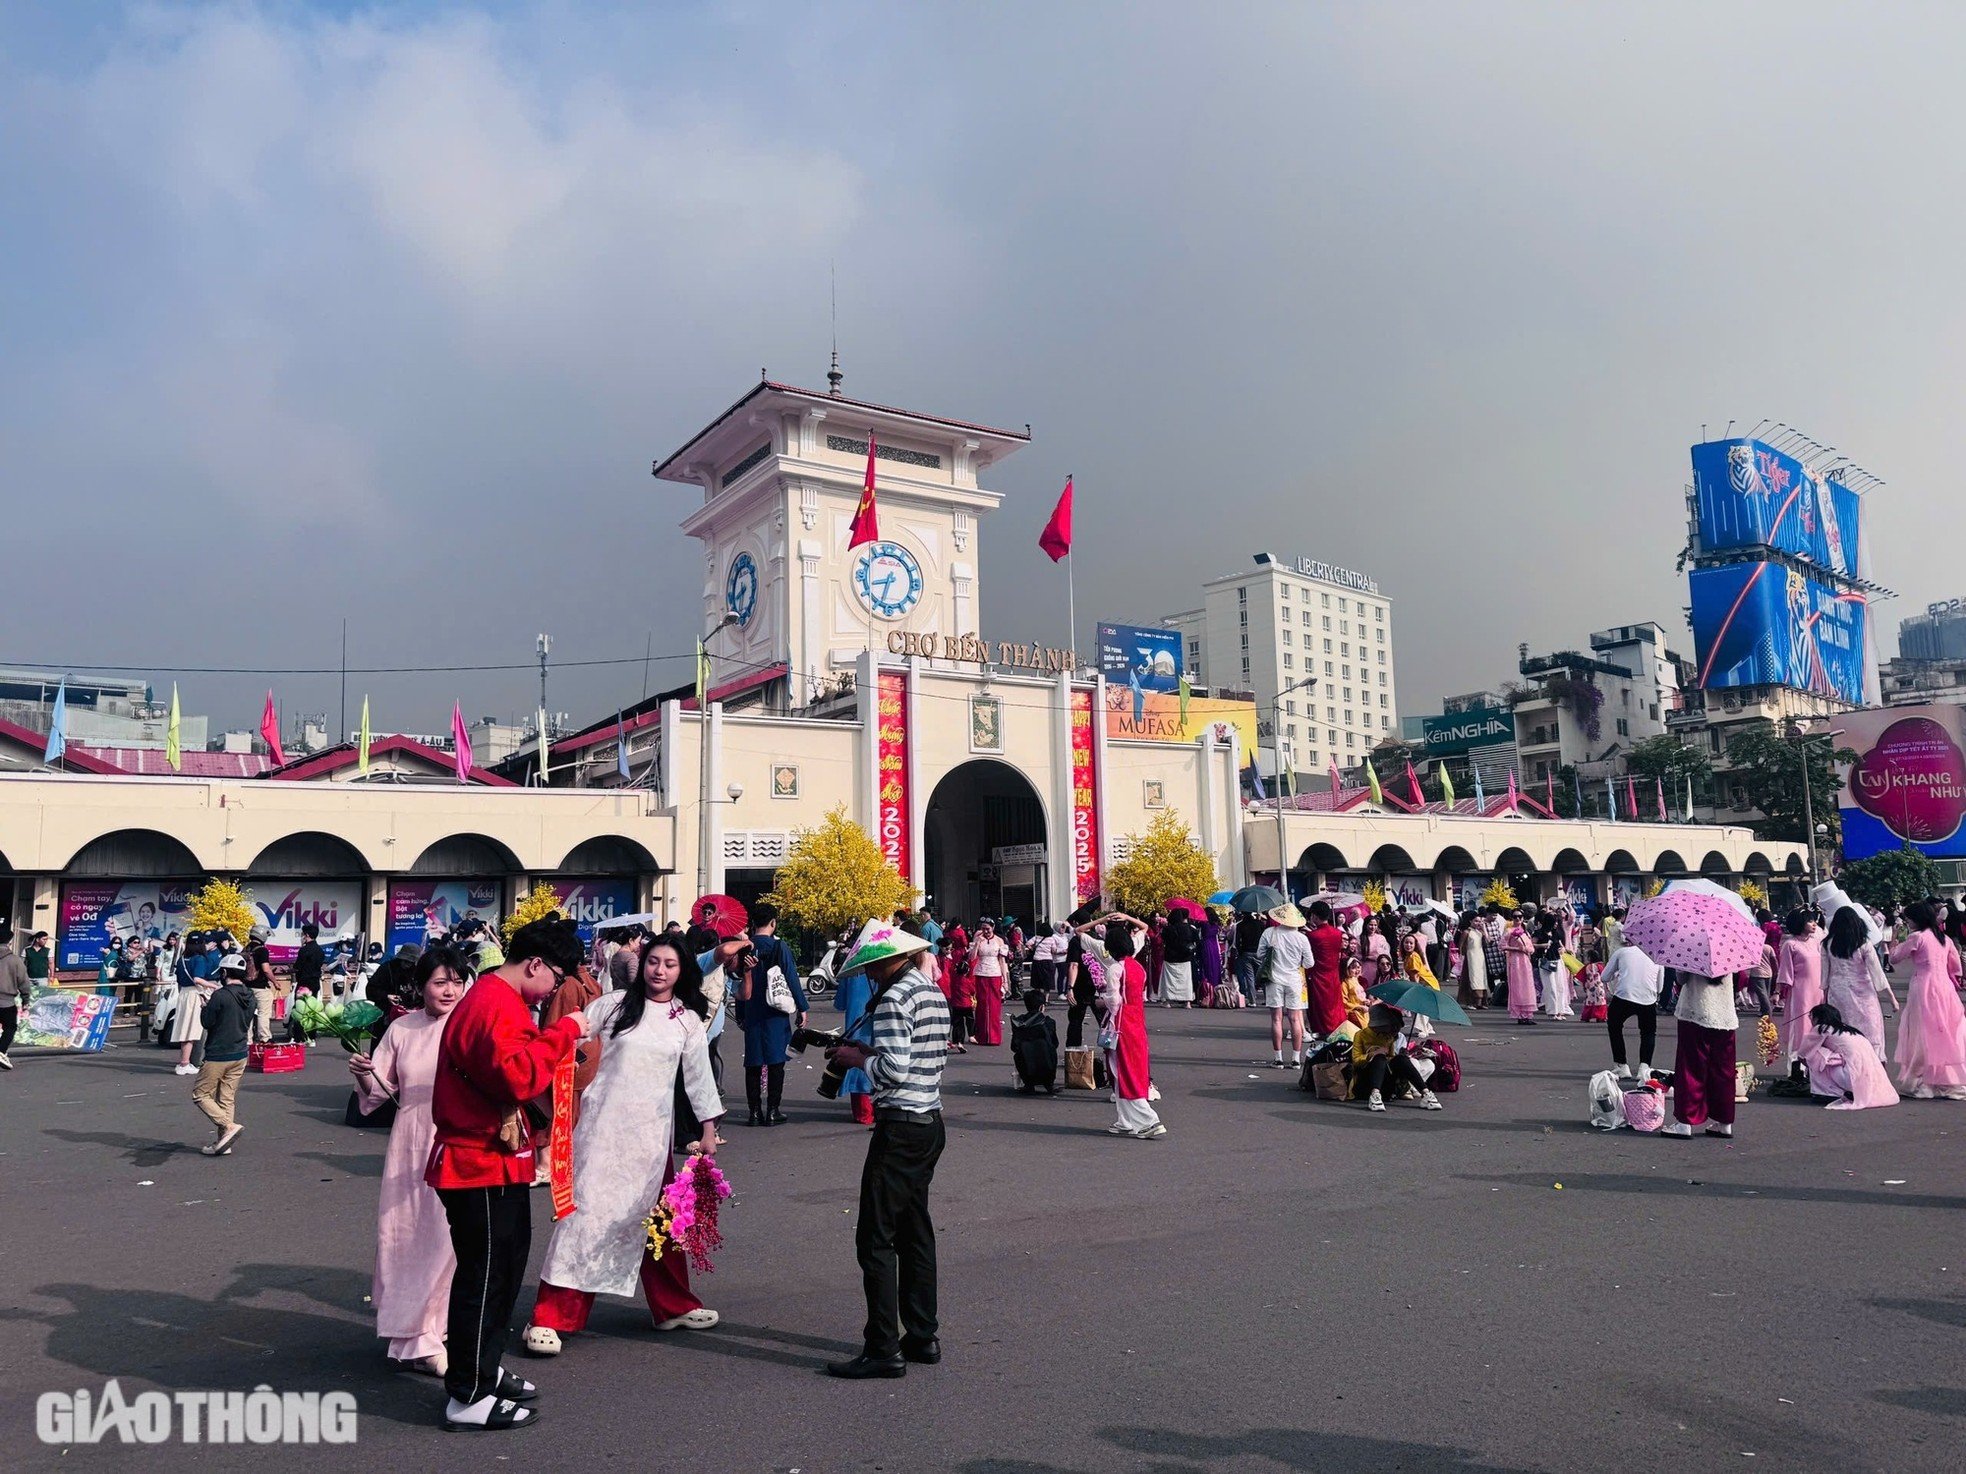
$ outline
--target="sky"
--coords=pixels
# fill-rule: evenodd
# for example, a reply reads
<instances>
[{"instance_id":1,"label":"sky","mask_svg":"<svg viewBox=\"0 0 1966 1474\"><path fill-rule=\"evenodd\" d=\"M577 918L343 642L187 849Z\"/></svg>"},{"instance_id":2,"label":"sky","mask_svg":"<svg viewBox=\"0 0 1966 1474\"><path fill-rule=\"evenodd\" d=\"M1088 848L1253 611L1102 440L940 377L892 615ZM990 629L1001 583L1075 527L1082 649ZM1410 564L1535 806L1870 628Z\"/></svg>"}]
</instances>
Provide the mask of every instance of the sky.
<instances>
[{"instance_id":1,"label":"sky","mask_svg":"<svg viewBox=\"0 0 1966 1474\"><path fill-rule=\"evenodd\" d=\"M1034 541L1067 472L1077 475L1079 648L1097 618L1151 622L1263 549L1365 571L1392 598L1402 714L1513 677L1516 647L1579 648L1593 628L1658 619L1690 657L1677 555L1691 442L1768 417L1799 427L1886 480L1866 508L1872 573L1901 596L1874 611L1889 654L1899 617L1966 590L1948 515L1966 349L1965 8L1939 5L1695 4L583 4L10 6L0 8L0 447L8 553L0 663L107 665L180 685L187 710L250 726L269 683L285 712L340 712L337 676L172 675L170 667L316 667L369 666L529 665L537 631L553 636L556 668L550 702L584 723L651 689L684 681L701 606L697 546L675 530L693 497L648 468L769 372L823 388L833 271L848 395L1035 432L1033 443L987 476L1006 500L982 531L982 632L1065 628L1061 581ZM538 681L525 670L351 678L351 713L370 692L378 729L443 732L453 698L471 715L529 712Z\"/></svg>"}]
</instances>

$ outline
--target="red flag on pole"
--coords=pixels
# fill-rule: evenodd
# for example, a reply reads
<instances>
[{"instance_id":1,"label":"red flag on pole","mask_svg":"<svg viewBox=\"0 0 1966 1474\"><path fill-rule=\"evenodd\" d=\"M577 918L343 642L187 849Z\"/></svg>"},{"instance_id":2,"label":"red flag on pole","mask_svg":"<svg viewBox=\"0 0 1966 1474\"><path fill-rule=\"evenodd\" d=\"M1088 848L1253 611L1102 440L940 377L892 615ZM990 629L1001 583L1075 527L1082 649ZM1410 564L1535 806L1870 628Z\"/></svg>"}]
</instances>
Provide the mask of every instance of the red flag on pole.
<instances>
[{"instance_id":1,"label":"red flag on pole","mask_svg":"<svg viewBox=\"0 0 1966 1474\"><path fill-rule=\"evenodd\" d=\"M879 541L880 537L875 491L876 477L876 439L870 427L867 445L867 459L862 491L850 529L848 551L864 544Z\"/></svg>"},{"instance_id":2,"label":"red flag on pole","mask_svg":"<svg viewBox=\"0 0 1966 1474\"><path fill-rule=\"evenodd\" d=\"M1519 794L1516 773L1512 768L1508 776L1507 800L1511 814L1516 812L1519 801Z\"/></svg>"},{"instance_id":3,"label":"red flag on pole","mask_svg":"<svg viewBox=\"0 0 1966 1474\"><path fill-rule=\"evenodd\" d=\"M454 747L455 769L459 783L467 783L473 767L473 753L468 728L461 712L461 703L454 702L452 731Z\"/></svg>"},{"instance_id":4,"label":"red flag on pole","mask_svg":"<svg viewBox=\"0 0 1966 1474\"><path fill-rule=\"evenodd\" d=\"M1668 821L1667 809L1663 792L1663 783L1662 776L1655 776L1655 783L1657 787L1657 809L1659 821L1663 823Z\"/></svg>"},{"instance_id":5,"label":"red flag on pole","mask_svg":"<svg viewBox=\"0 0 1966 1474\"><path fill-rule=\"evenodd\" d=\"M1553 770L1548 770L1546 774L1546 807L1553 817L1555 813L1554 807Z\"/></svg>"},{"instance_id":6,"label":"red flag on pole","mask_svg":"<svg viewBox=\"0 0 1966 1474\"><path fill-rule=\"evenodd\" d=\"M284 766L286 761L280 740L278 720L273 693L269 688L265 701L259 731L268 746L273 765L277 767Z\"/></svg>"},{"instance_id":7,"label":"red flag on pole","mask_svg":"<svg viewBox=\"0 0 1966 1474\"><path fill-rule=\"evenodd\" d=\"M1627 777L1627 813L1632 821L1637 822L1637 803L1633 776L1628 770Z\"/></svg>"},{"instance_id":8,"label":"red flag on pole","mask_svg":"<svg viewBox=\"0 0 1966 1474\"><path fill-rule=\"evenodd\" d=\"M1074 479L1069 475L1055 508L1039 537L1039 546L1054 562L1061 561L1070 551L1072 536Z\"/></svg>"},{"instance_id":9,"label":"red flag on pole","mask_svg":"<svg viewBox=\"0 0 1966 1474\"><path fill-rule=\"evenodd\" d=\"M1342 786L1339 772L1334 755L1330 761L1330 781L1334 804Z\"/></svg>"},{"instance_id":10,"label":"red flag on pole","mask_svg":"<svg viewBox=\"0 0 1966 1474\"><path fill-rule=\"evenodd\" d=\"M1416 807L1423 807L1425 802L1418 778L1410 759L1406 763L1406 774L1408 778L1413 802Z\"/></svg>"}]
</instances>

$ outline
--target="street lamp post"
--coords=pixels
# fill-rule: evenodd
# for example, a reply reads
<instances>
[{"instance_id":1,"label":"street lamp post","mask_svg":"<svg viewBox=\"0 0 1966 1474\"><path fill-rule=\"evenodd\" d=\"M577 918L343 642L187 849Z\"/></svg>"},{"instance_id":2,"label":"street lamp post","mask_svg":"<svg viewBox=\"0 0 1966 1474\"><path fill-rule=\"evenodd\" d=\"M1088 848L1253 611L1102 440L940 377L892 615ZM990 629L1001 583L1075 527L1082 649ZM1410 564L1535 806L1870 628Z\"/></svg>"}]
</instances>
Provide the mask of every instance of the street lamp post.
<instances>
[{"instance_id":1,"label":"street lamp post","mask_svg":"<svg viewBox=\"0 0 1966 1474\"><path fill-rule=\"evenodd\" d=\"M710 887L712 828L711 768L709 759L710 721L710 682L707 678L702 682L703 694L699 715L700 749L699 753L700 783L698 897L708 894ZM704 658L706 670L710 659L708 647L711 640L724 629L738 623L739 618L735 611L726 611L704 638Z\"/></svg>"},{"instance_id":2,"label":"street lamp post","mask_svg":"<svg viewBox=\"0 0 1966 1474\"><path fill-rule=\"evenodd\" d=\"M1810 733L1805 724L1798 721L1792 724L1792 738L1796 743L1800 759L1806 843L1808 847L1808 880L1812 887L1816 883L1818 872L1817 826L1813 817L1813 801L1811 777L1809 766L1809 745L1817 740L1830 741L1842 734L1842 728L1820 733Z\"/></svg>"},{"instance_id":3,"label":"street lamp post","mask_svg":"<svg viewBox=\"0 0 1966 1474\"><path fill-rule=\"evenodd\" d=\"M1279 889L1287 903L1292 900L1288 878L1290 868L1288 863L1283 802L1284 742L1280 713L1281 704L1284 696L1299 689L1308 690L1316 685L1318 679L1315 675L1304 677L1279 689L1272 701L1272 731L1277 757L1275 777L1277 791L1275 795L1279 860Z\"/></svg>"}]
</instances>

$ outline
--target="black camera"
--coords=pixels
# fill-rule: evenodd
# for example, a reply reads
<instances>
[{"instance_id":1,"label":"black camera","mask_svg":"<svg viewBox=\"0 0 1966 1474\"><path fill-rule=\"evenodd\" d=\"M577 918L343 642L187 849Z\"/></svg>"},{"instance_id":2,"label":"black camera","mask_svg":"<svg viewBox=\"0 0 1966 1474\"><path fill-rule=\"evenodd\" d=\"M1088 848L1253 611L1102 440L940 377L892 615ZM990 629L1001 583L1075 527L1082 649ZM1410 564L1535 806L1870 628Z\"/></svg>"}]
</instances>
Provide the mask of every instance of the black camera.
<instances>
[{"instance_id":1,"label":"black camera","mask_svg":"<svg viewBox=\"0 0 1966 1474\"><path fill-rule=\"evenodd\" d=\"M802 1055L808 1047L831 1048L845 1042L845 1035L841 1032L816 1030L799 1026L793 1030L789 1048ZM829 1058L817 1088L820 1095L827 1099L837 1099L841 1091L847 1067Z\"/></svg>"}]
</instances>

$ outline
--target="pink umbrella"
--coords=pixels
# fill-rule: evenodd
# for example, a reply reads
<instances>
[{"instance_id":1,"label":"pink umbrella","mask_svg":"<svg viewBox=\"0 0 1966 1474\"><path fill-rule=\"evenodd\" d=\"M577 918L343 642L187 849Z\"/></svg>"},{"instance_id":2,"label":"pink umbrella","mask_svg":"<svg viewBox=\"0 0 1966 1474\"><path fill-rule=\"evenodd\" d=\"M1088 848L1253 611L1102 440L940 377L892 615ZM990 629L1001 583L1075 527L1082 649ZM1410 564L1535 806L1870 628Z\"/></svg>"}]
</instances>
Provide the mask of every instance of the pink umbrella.
<instances>
[{"instance_id":1,"label":"pink umbrella","mask_svg":"<svg viewBox=\"0 0 1966 1474\"><path fill-rule=\"evenodd\" d=\"M1716 896L1689 890L1674 890L1634 903L1625 924L1625 939L1658 964L1709 977L1720 977L1752 968L1761 960L1765 940L1758 926L1729 903Z\"/></svg>"},{"instance_id":2,"label":"pink umbrella","mask_svg":"<svg viewBox=\"0 0 1966 1474\"><path fill-rule=\"evenodd\" d=\"M1169 913L1184 912L1196 923L1202 923L1206 918L1206 913L1203 907L1195 901L1184 898L1175 898L1168 901L1165 908Z\"/></svg>"}]
</instances>

